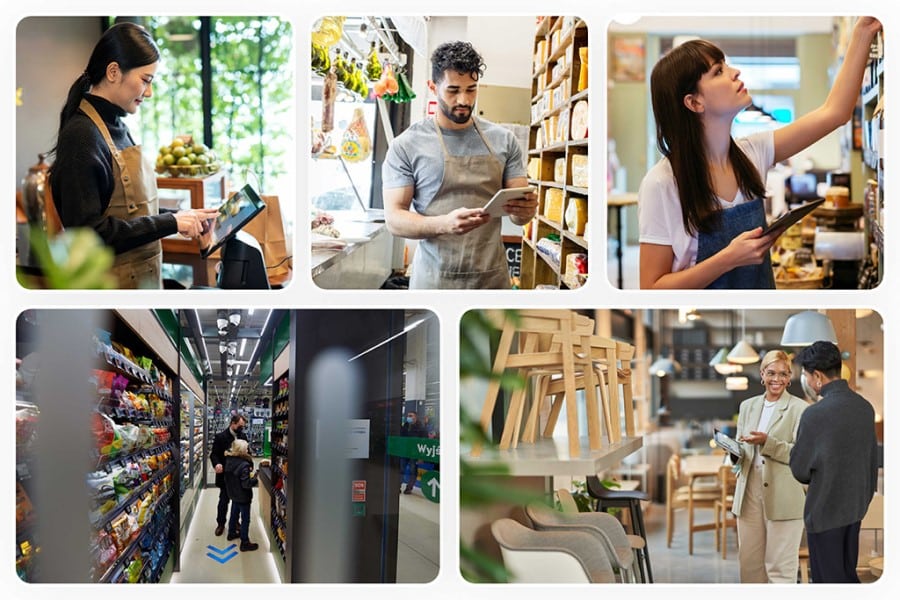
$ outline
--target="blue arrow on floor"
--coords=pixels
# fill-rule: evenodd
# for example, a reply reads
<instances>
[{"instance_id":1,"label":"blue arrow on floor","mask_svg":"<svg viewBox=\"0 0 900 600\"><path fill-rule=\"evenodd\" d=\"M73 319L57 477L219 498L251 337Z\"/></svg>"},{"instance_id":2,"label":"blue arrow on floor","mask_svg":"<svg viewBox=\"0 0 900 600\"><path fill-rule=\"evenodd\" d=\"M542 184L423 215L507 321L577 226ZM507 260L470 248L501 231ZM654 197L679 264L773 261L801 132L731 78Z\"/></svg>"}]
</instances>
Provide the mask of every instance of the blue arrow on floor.
<instances>
[{"instance_id":1,"label":"blue arrow on floor","mask_svg":"<svg viewBox=\"0 0 900 600\"><path fill-rule=\"evenodd\" d=\"M222 564L224 564L239 554L235 549L237 544L232 544L222 550L211 545L206 546L212 552L206 552L208 557Z\"/></svg>"}]
</instances>

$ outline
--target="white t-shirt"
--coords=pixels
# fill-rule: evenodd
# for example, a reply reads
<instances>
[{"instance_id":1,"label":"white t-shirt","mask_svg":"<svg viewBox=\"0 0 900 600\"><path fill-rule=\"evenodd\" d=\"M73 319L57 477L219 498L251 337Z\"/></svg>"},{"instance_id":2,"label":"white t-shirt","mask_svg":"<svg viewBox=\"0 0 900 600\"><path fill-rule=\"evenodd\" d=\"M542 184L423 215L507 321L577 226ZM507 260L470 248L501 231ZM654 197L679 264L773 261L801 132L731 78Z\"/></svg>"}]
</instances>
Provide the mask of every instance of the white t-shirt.
<instances>
[{"instance_id":1,"label":"white t-shirt","mask_svg":"<svg viewBox=\"0 0 900 600\"><path fill-rule=\"evenodd\" d=\"M696 264L698 234L688 235L684 229L680 200L670 162L665 157L651 168L642 181L638 193L639 242L669 246L673 249L674 256L671 272L678 272ZM757 169L765 182L767 173L774 163L774 131L768 130L735 141ZM740 189L732 203L719 198L720 205L724 208L735 206L751 199L745 199Z\"/></svg>"},{"instance_id":2,"label":"white t-shirt","mask_svg":"<svg viewBox=\"0 0 900 600\"><path fill-rule=\"evenodd\" d=\"M770 402L764 399L763 408L761 413L759 422L755 431L767 432L771 419L778 401ZM754 464L758 467L762 466L761 446L756 445L755 449Z\"/></svg>"}]
</instances>

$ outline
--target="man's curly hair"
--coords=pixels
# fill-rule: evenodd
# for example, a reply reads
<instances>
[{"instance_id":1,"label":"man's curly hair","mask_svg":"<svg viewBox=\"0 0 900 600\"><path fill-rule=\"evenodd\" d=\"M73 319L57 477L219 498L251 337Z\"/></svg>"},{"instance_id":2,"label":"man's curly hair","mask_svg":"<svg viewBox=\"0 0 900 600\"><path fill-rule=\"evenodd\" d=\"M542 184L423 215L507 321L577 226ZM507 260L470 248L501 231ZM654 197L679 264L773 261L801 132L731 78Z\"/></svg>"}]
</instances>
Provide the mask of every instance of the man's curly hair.
<instances>
[{"instance_id":1,"label":"man's curly hair","mask_svg":"<svg viewBox=\"0 0 900 600\"><path fill-rule=\"evenodd\" d=\"M486 66L481 56L469 42L459 41L441 43L434 51L431 56L432 68L432 81L439 83L444 77L444 73L449 70L464 74L470 74L476 81L482 76Z\"/></svg>"}]
</instances>

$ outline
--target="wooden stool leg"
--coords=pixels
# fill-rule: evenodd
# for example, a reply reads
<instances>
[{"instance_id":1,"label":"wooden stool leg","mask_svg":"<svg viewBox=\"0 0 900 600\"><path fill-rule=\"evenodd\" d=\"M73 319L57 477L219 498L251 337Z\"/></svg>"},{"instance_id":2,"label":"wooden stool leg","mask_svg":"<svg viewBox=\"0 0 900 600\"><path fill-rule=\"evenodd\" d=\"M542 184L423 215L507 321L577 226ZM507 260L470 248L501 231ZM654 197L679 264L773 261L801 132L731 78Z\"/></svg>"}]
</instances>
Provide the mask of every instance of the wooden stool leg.
<instances>
[{"instance_id":1,"label":"wooden stool leg","mask_svg":"<svg viewBox=\"0 0 900 600\"><path fill-rule=\"evenodd\" d=\"M554 429L555 429L564 399L564 392L561 392L554 395L551 404L547 422L543 432L543 437L552 437Z\"/></svg>"},{"instance_id":2,"label":"wooden stool leg","mask_svg":"<svg viewBox=\"0 0 900 600\"><path fill-rule=\"evenodd\" d=\"M623 385L622 389L623 403L623 408L625 420L625 432L627 437L634 437L636 434L633 398L630 375L622 381Z\"/></svg>"},{"instance_id":3,"label":"wooden stool leg","mask_svg":"<svg viewBox=\"0 0 900 600\"><path fill-rule=\"evenodd\" d=\"M612 424L609 403L609 395L606 378L603 369L596 369L595 373L596 373L600 394L601 407L607 438L610 443L614 442L612 431Z\"/></svg>"},{"instance_id":4,"label":"wooden stool leg","mask_svg":"<svg viewBox=\"0 0 900 600\"><path fill-rule=\"evenodd\" d=\"M535 385L531 388L534 389L531 406L522 435L522 441L528 443L534 443L536 440L536 434L539 424L540 411L546 394L546 390L548 383L548 377L543 375L536 378Z\"/></svg>"},{"instance_id":5,"label":"wooden stool leg","mask_svg":"<svg viewBox=\"0 0 900 600\"><path fill-rule=\"evenodd\" d=\"M481 428L486 434L489 430L493 413L500 387L500 377L505 370L515 330L513 325L508 318L505 319L492 370L493 376L489 382L480 419ZM483 450L480 442L473 445L471 454L478 457Z\"/></svg>"},{"instance_id":6,"label":"wooden stool leg","mask_svg":"<svg viewBox=\"0 0 900 600\"><path fill-rule=\"evenodd\" d=\"M597 395L597 384L594 378L594 370L592 367L590 348L589 342L585 339L582 343L582 351L586 358L586 362L583 372L583 382L585 393L586 409L589 443L591 450L597 450L602 448L601 427Z\"/></svg>"},{"instance_id":7,"label":"wooden stool leg","mask_svg":"<svg viewBox=\"0 0 900 600\"><path fill-rule=\"evenodd\" d=\"M563 365L563 377L564 381L568 439L570 456L580 456L580 445L577 410L577 400L575 384L575 374L571 326L569 322L569 327L562 330L560 334Z\"/></svg>"},{"instance_id":8,"label":"wooden stool leg","mask_svg":"<svg viewBox=\"0 0 900 600\"><path fill-rule=\"evenodd\" d=\"M619 404L619 385L616 352L612 349L607 350L607 363L609 366L607 372L607 378L609 394L610 416L612 427L610 434L610 439L613 443L621 441L621 434Z\"/></svg>"},{"instance_id":9,"label":"wooden stool leg","mask_svg":"<svg viewBox=\"0 0 900 600\"><path fill-rule=\"evenodd\" d=\"M512 393L509 409L504 424L503 430L499 447L502 450L517 446L517 435L522 412L522 406L524 402L525 389L518 389Z\"/></svg>"}]
</instances>

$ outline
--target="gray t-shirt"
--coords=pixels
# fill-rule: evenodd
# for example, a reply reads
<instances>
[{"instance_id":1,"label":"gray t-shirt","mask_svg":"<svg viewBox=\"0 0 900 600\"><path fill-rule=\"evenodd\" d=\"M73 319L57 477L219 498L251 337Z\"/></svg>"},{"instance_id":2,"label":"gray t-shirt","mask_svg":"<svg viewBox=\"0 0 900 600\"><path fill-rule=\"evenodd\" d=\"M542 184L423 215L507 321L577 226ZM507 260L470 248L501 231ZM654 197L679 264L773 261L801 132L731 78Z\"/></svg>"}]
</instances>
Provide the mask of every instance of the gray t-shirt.
<instances>
[{"instance_id":1,"label":"gray t-shirt","mask_svg":"<svg viewBox=\"0 0 900 600\"><path fill-rule=\"evenodd\" d=\"M440 189L444 170L444 155L433 121L427 119L414 124L394 139L388 150L382 169L383 188L387 189L414 186L413 206L417 212L422 212ZM514 134L506 128L478 118L478 126L497 158L505 164L503 176L504 183L514 178L527 176L520 148ZM488 154L488 149L473 126L460 130L450 130L442 129L443 139L449 153L454 156L477 155Z\"/></svg>"}]
</instances>

